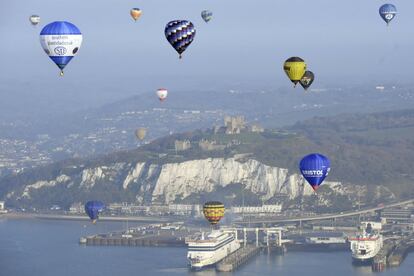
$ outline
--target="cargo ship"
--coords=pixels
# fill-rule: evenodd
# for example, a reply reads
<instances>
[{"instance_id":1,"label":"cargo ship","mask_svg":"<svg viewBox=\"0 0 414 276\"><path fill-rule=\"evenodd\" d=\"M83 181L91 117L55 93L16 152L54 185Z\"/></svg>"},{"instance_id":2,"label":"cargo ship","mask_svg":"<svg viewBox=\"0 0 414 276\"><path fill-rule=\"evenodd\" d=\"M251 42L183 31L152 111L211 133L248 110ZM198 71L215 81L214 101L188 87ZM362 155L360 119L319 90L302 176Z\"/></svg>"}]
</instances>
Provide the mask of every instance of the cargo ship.
<instances>
[{"instance_id":1,"label":"cargo ship","mask_svg":"<svg viewBox=\"0 0 414 276\"><path fill-rule=\"evenodd\" d=\"M383 245L383 238L380 232L382 227L381 223L375 222L362 222L360 228L361 232L354 237L349 237L351 252L352 250L352 259L354 264L359 265L368 265L372 264L372 260L379 252Z\"/></svg>"}]
</instances>

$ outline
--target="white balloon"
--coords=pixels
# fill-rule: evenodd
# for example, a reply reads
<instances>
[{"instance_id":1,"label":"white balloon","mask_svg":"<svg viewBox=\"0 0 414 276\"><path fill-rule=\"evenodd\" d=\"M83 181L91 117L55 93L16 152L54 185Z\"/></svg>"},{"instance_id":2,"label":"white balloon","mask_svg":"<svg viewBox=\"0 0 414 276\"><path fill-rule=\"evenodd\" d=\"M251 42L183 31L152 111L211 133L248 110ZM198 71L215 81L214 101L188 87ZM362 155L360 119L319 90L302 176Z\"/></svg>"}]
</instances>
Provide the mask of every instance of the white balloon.
<instances>
[{"instance_id":1,"label":"white balloon","mask_svg":"<svg viewBox=\"0 0 414 276\"><path fill-rule=\"evenodd\" d=\"M166 99L168 94L168 93L167 89L165 89L161 88L163 89L158 89L156 93L156 94L160 101L162 101Z\"/></svg>"},{"instance_id":2,"label":"white balloon","mask_svg":"<svg viewBox=\"0 0 414 276\"><path fill-rule=\"evenodd\" d=\"M31 15L29 19L31 23L31 24L35 26L36 25L40 23L40 16L36 15L32 15L32 17Z\"/></svg>"}]
</instances>

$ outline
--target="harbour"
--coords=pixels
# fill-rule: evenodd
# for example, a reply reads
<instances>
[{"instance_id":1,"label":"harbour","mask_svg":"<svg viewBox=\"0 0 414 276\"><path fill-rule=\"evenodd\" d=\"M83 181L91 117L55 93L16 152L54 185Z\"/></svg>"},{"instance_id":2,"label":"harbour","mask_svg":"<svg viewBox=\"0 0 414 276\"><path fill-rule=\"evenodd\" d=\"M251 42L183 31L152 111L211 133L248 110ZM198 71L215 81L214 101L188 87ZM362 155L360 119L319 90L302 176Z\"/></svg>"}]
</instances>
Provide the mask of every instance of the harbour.
<instances>
[{"instance_id":1,"label":"harbour","mask_svg":"<svg viewBox=\"0 0 414 276\"><path fill-rule=\"evenodd\" d=\"M138 269L146 271L145 275L224 275L213 267L195 273L188 269L186 262L186 245L176 247L170 246L109 246L94 246L78 245L79 236L92 236L98 233L119 232L120 229L125 229L125 223L115 222L103 222L93 225L78 221L66 221L8 219L0 221L0 230L4 234L0 239L3 246L0 251L0 255L5 264L4 275L33 275L35 270L35 275L51 276L56 275L84 275L84 267L89 267L93 275L107 276L112 275L126 275ZM254 273L266 276L278 274L297 276L305 274L315 276L327 271L335 271L337 276L362 275L373 275L370 266L359 267L351 264L349 248L335 252L319 250L313 250L312 246L303 245L300 251L287 246L287 250L283 253L274 245L269 253L262 238L260 254L254 255L236 269L237 275L250 275ZM407 254L406 258L397 269L386 269L380 274L385 276L410 275L414 266L414 254ZM49 260L48 265L36 262L47 253ZM130 228L143 227L143 224L130 223ZM65 264L71 264L64 271L60 268ZM255 240L250 240L249 245L255 247ZM30 230L31 236L25 235Z\"/></svg>"},{"instance_id":2,"label":"harbour","mask_svg":"<svg viewBox=\"0 0 414 276\"><path fill-rule=\"evenodd\" d=\"M213 267L219 272L227 272L234 271L253 260L258 255L262 254L283 256L286 252L307 252L311 254L315 252L350 252L351 247L349 238L346 233L337 230L327 231L301 230L289 231L283 227L221 227L220 230L215 230L186 225L182 222L166 223L150 224L137 227L132 227L122 231L116 231L80 237L79 244L87 246L112 246L135 247L187 247L192 237L196 235L203 236L216 231L232 234L240 245L238 249L214 263ZM383 272L386 268L400 266L409 252L414 250L414 234L406 237L393 235L395 236L386 238L383 244L370 263L373 272Z\"/></svg>"},{"instance_id":3,"label":"harbour","mask_svg":"<svg viewBox=\"0 0 414 276\"><path fill-rule=\"evenodd\" d=\"M259 222L249 217L238 217L231 223L227 221L219 223L224 214L224 206L219 202L211 202L204 213L206 220L194 218L174 217L114 217L113 223L122 223L122 227L109 230L102 228L102 224L112 223L104 216L100 217L99 222L85 223L85 216L54 214L24 214L8 213L3 215L4 219L55 221L71 221L83 224L83 228L90 228L96 230L77 236L81 248L115 247L158 248L179 248L187 251L187 259L183 256L181 260L188 263L189 270L203 270L212 268L218 272L229 272L239 270L255 261L259 256L266 255L270 257L275 255L282 259L288 254L295 252L311 254L334 252L344 252L355 261L369 267L372 272L384 272L389 268L401 266L409 252L414 249L414 226L412 219L410 206L397 208L393 206L386 208L379 206L373 211L369 209L346 215L342 214L337 218L334 214L326 216L303 218L305 217L291 218L277 223Z\"/></svg>"}]
</instances>

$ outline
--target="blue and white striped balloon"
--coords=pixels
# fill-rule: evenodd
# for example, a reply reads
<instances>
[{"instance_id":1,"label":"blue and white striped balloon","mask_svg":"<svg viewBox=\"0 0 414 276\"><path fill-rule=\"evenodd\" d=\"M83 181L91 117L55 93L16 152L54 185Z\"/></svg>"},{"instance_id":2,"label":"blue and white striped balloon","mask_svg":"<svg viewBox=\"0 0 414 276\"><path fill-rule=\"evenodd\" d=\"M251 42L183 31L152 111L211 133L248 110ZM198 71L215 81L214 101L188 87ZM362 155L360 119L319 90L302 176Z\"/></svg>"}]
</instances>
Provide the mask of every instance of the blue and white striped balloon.
<instances>
[{"instance_id":1,"label":"blue and white striped balloon","mask_svg":"<svg viewBox=\"0 0 414 276\"><path fill-rule=\"evenodd\" d=\"M43 48L46 53L52 60L61 70L61 76L63 76L63 70L66 66L78 52L82 42L82 35L79 29L73 24L69 22L63 21L57 21L49 24L45 26L42 30L40 34L40 42Z\"/></svg>"},{"instance_id":2,"label":"blue and white striped balloon","mask_svg":"<svg viewBox=\"0 0 414 276\"><path fill-rule=\"evenodd\" d=\"M196 31L192 22L185 20L175 20L168 23L165 28L165 35L167 39L172 46L178 53L180 59L182 54L186 49L190 45L194 39Z\"/></svg>"},{"instance_id":3,"label":"blue and white striped balloon","mask_svg":"<svg viewBox=\"0 0 414 276\"><path fill-rule=\"evenodd\" d=\"M395 5L391 4L385 4L381 6L379 10L379 13L381 17L387 24L388 25L393 18L394 18L397 13L397 9L396 9Z\"/></svg>"}]
</instances>

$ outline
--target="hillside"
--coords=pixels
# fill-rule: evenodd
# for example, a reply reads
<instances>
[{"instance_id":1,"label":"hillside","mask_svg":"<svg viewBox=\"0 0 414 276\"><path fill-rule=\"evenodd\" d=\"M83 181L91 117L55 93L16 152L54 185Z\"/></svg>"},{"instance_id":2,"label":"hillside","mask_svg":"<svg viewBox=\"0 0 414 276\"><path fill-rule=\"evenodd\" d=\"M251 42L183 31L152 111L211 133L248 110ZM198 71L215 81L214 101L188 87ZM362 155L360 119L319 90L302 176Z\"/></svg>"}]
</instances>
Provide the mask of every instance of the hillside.
<instances>
[{"instance_id":1,"label":"hillside","mask_svg":"<svg viewBox=\"0 0 414 276\"><path fill-rule=\"evenodd\" d=\"M21 110L21 102L17 101L19 108L6 99L4 109L0 108L0 131L2 140L0 151L4 161L0 169L0 177L10 173L15 173L27 168L36 167L71 158L85 158L117 151L135 149L139 143L133 134L138 127L147 127L147 142L169 134L207 128L221 123L225 115L243 115L249 122L259 122L263 126L270 129L279 128L317 116L333 116L338 114L360 112L367 113L408 108L413 106L414 99L412 85L396 85L387 84L385 88L379 91L373 83L353 85L342 85L336 82L335 87L320 86L314 85L307 94L300 89L293 89L287 82L285 87L276 87L245 80L241 82L231 82L223 86L211 83L184 88L171 87L168 99L160 104L152 89L147 91L143 90L137 94L102 106L84 110L77 110L83 105L77 105L76 111L67 113L65 108L58 108L62 103L39 109L26 104L27 108ZM17 116L15 120L1 115L2 111ZM16 95L22 95L17 92L12 94L16 101ZM14 109L20 112L9 112Z\"/></svg>"},{"instance_id":2,"label":"hillside","mask_svg":"<svg viewBox=\"0 0 414 276\"><path fill-rule=\"evenodd\" d=\"M343 115L325 118L319 117L296 124L283 130L266 130L262 132L252 132L244 130L237 134L227 134L222 131L203 130L171 135L154 141L135 150L119 152L87 159L79 159L67 160L0 179L0 196L13 206L36 206L40 208L56 204L67 206L76 201L84 201L90 198L100 198L108 202L124 201L146 203L194 202L201 199L227 196L235 204L240 203L241 191L253 202L270 202L277 201L294 202L297 198L311 193L298 175L297 165L301 157L311 152L320 152L330 157L332 169L328 179L331 183L324 188L318 196L329 195L330 199L319 200L326 206L332 198L340 196L346 197L343 201L344 208L350 208L359 192L368 204L389 198L414 196L412 165L414 161L414 110L403 111L358 115ZM187 141L192 147L183 151L174 149L176 141ZM200 141L210 147L202 149Z\"/></svg>"}]
</instances>

